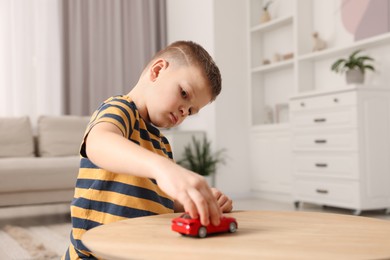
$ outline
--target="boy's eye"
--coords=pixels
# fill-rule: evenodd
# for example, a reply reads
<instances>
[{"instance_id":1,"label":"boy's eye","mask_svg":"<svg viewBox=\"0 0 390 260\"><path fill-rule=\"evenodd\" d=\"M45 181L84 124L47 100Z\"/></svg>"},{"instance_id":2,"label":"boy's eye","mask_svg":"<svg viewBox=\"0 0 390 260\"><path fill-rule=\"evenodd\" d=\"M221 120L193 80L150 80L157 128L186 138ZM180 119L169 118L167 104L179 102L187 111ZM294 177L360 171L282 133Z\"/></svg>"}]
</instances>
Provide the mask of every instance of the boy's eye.
<instances>
[{"instance_id":1,"label":"boy's eye","mask_svg":"<svg viewBox=\"0 0 390 260\"><path fill-rule=\"evenodd\" d=\"M181 90L181 95L183 98L187 98L187 92L185 90Z\"/></svg>"}]
</instances>

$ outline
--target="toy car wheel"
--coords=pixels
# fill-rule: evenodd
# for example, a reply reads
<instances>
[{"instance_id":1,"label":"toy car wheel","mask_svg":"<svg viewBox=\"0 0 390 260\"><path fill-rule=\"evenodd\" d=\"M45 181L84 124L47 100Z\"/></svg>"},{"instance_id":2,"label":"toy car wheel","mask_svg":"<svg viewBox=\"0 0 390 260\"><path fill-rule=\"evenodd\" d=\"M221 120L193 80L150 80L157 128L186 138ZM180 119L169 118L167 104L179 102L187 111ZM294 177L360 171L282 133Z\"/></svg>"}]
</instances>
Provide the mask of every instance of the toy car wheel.
<instances>
[{"instance_id":1,"label":"toy car wheel","mask_svg":"<svg viewBox=\"0 0 390 260\"><path fill-rule=\"evenodd\" d=\"M207 236L207 231L206 227L203 226L199 228L198 232L198 236L201 238L203 238Z\"/></svg>"},{"instance_id":2,"label":"toy car wheel","mask_svg":"<svg viewBox=\"0 0 390 260\"><path fill-rule=\"evenodd\" d=\"M236 233L237 227L236 223L233 222L229 224L229 232L234 233L235 231Z\"/></svg>"}]
</instances>

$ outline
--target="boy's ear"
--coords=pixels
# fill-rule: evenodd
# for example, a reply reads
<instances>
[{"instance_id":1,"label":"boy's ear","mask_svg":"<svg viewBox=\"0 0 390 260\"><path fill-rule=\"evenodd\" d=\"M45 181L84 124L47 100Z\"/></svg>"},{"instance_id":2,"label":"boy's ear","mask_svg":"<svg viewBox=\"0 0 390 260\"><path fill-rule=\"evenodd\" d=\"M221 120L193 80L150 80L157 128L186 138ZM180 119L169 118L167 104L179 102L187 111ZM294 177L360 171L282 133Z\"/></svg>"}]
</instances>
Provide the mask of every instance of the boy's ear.
<instances>
[{"instance_id":1,"label":"boy's ear","mask_svg":"<svg viewBox=\"0 0 390 260\"><path fill-rule=\"evenodd\" d=\"M153 81L155 81L159 75L162 70L167 68L168 66L168 62L164 59L158 59L151 65L150 72L150 79Z\"/></svg>"}]
</instances>

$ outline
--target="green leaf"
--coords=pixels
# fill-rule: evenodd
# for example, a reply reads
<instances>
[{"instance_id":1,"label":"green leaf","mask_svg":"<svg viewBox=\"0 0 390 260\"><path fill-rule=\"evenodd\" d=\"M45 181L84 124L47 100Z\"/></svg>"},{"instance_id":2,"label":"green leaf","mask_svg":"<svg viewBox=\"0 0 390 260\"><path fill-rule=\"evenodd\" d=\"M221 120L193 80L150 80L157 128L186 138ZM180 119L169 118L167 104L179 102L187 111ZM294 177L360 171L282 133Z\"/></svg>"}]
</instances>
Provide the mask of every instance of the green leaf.
<instances>
[{"instance_id":1,"label":"green leaf","mask_svg":"<svg viewBox=\"0 0 390 260\"><path fill-rule=\"evenodd\" d=\"M375 71L375 68L371 65L365 65L364 68L367 69L374 71Z\"/></svg>"},{"instance_id":2,"label":"green leaf","mask_svg":"<svg viewBox=\"0 0 390 260\"><path fill-rule=\"evenodd\" d=\"M331 69L337 72L339 72L340 68L338 67L340 67L347 62L346 61L345 59L340 59L338 60L332 65Z\"/></svg>"},{"instance_id":3,"label":"green leaf","mask_svg":"<svg viewBox=\"0 0 390 260\"><path fill-rule=\"evenodd\" d=\"M375 71L374 66L370 64L366 64L366 62L374 61L375 60L371 57L367 56L368 55L358 56L358 54L363 50L356 50L345 59L342 58L335 61L331 66L331 70L336 72L337 73L341 73L347 71L345 70L357 69L364 73L366 69L370 70Z\"/></svg>"}]
</instances>

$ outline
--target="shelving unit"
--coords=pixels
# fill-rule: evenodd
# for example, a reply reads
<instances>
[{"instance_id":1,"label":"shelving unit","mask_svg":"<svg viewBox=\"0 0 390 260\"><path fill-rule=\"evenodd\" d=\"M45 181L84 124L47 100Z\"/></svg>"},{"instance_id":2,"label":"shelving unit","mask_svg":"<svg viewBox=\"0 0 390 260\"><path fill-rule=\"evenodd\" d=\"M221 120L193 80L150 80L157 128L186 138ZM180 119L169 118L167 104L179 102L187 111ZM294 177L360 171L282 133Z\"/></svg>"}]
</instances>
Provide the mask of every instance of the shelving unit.
<instances>
[{"instance_id":1,"label":"shelving unit","mask_svg":"<svg viewBox=\"0 0 390 260\"><path fill-rule=\"evenodd\" d=\"M251 123L251 165L253 190L263 197L274 194L286 194L291 193L289 167L289 163L279 164L274 162L280 161L288 162L290 158L290 144L288 104L289 97L294 93L295 58L283 59L283 55L294 52L294 23L293 2L286 0L276 1L271 4L269 9L272 20L260 25L260 19L265 1L249 0L249 21L250 79L250 91ZM265 64L265 60L269 60L269 64Z\"/></svg>"},{"instance_id":2,"label":"shelving unit","mask_svg":"<svg viewBox=\"0 0 390 260\"><path fill-rule=\"evenodd\" d=\"M345 53L350 53L357 49L374 48L381 45L390 44L390 33L380 35L367 39L352 43L346 46L336 47L329 49L324 50L320 52L314 52L302 55L298 57L298 61L317 61L329 58L339 57Z\"/></svg>"},{"instance_id":3,"label":"shelving unit","mask_svg":"<svg viewBox=\"0 0 390 260\"><path fill-rule=\"evenodd\" d=\"M293 62L292 60L288 60L286 61L280 61L276 63L267 65L260 66L252 69L252 73L263 72L263 73L268 72L270 72L278 70L285 68L291 67L293 66Z\"/></svg>"},{"instance_id":4,"label":"shelving unit","mask_svg":"<svg viewBox=\"0 0 390 260\"><path fill-rule=\"evenodd\" d=\"M255 32L265 32L270 31L283 26L288 25L292 23L293 17L292 15L287 15L289 16L278 18L277 18L266 23L260 24L258 24L252 27L250 30L252 33Z\"/></svg>"},{"instance_id":5,"label":"shelving unit","mask_svg":"<svg viewBox=\"0 0 390 260\"><path fill-rule=\"evenodd\" d=\"M344 3L336 0L327 1L295 0L295 16L296 54L295 94L298 95L307 92L311 92L331 90L348 87L345 81L344 75L336 74L329 69L335 60L341 57L346 57L356 50L361 49L367 54L375 58L375 63L378 67L378 71L374 73L370 72L366 73L366 84L374 86L385 86L390 79L386 72L390 69L390 60L382 54L390 52L390 32L386 32L359 40L355 40L353 35L347 31L344 27L341 16L342 9L353 2ZM313 52L313 42L312 33L317 31L321 38L327 42L327 48L321 51Z\"/></svg>"},{"instance_id":6,"label":"shelving unit","mask_svg":"<svg viewBox=\"0 0 390 260\"><path fill-rule=\"evenodd\" d=\"M383 56L384 53L388 53L390 50L390 32L367 39L341 46L334 46L319 52L314 52L306 53L297 57L297 70L296 83L297 89L296 94L304 93L308 91L316 91L331 90L331 88L349 88L345 82L344 75L336 74L330 70L332 63L337 59L341 57L346 57L354 51L359 49L364 51L367 54L375 58L377 64L382 65L376 73L368 72L366 76L366 84L377 86L385 86L390 78L386 73L386 72L390 67L389 59Z\"/></svg>"},{"instance_id":7,"label":"shelving unit","mask_svg":"<svg viewBox=\"0 0 390 260\"><path fill-rule=\"evenodd\" d=\"M264 160L260 157L254 157L251 170L254 177L254 191L271 191L270 186L281 188L272 191L287 194L289 190L288 185L279 185L275 182L277 178L268 178L272 185L265 185L265 176L278 175L283 175L277 164L291 164L292 158L282 152L290 148L291 140L285 137L291 135L291 109L285 104L290 104L290 99L326 93L342 89L347 90L352 87L345 84L345 75L333 73L330 68L334 61L341 57L346 57L356 50L360 49L366 54L375 58L376 71L366 73L365 85L372 87L389 87L390 77L390 56L385 54L390 53L390 32L386 32L360 40L355 41L354 36L346 31L342 22L341 15L344 2L337 0L322 1L306 0L283 0L273 1L269 8L271 20L260 25L260 19L266 0L247 0L248 8L249 80L249 95L251 117L250 128L252 146L251 153L257 156L265 156L265 151L261 150L260 145L267 144L268 153L275 151L273 155L267 155L267 160L272 160L274 167L262 167ZM327 47L320 51L313 51L313 32L318 32L320 37L326 41ZM282 54L293 53L293 58L286 60L275 60L275 53ZM275 121L278 111L289 115ZM268 142L266 138L279 141ZM264 64L264 60L269 60L270 64ZM281 159L277 153L283 154Z\"/></svg>"},{"instance_id":8,"label":"shelving unit","mask_svg":"<svg viewBox=\"0 0 390 260\"><path fill-rule=\"evenodd\" d=\"M283 59L283 55L289 53L293 53L293 46L290 45L293 40L293 14L290 8L282 8L276 12L270 12L273 19L266 23L260 24L260 19L263 1L256 1L252 0L250 3L250 27L249 31L250 37L250 51L251 55L250 60L250 72L252 104L252 119L251 126L270 124L287 123L287 118L282 121L276 122L275 110L278 105L287 103L288 96L293 93L292 88L287 87L293 79L294 75L293 71L294 67L294 63L292 57L288 59ZM265 60L269 60L270 64L265 64ZM268 107L268 113L264 110ZM279 1L287 3L289 1ZM277 98L267 98L273 96ZM285 5L278 5L282 7Z\"/></svg>"},{"instance_id":9,"label":"shelving unit","mask_svg":"<svg viewBox=\"0 0 390 260\"><path fill-rule=\"evenodd\" d=\"M275 119L275 105L288 103L290 97L309 92L332 90L336 88L347 88L343 75L337 74L330 70L331 65L336 59L347 56L355 50L362 49L365 53L374 57L379 68L377 72L368 72L366 76L366 84L377 86L386 85L390 80L390 75L385 72L390 70L390 59L382 54L390 52L390 32L381 34L354 42L353 36L346 32L341 23L340 15L342 4L339 0L331 0L326 2L307 0L284 0L274 1L269 8L271 20L261 25L260 20L262 8L267 1L263 0L248 0L249 27L248 32L249 37L250 73L251 127L269 124L288 123L288 120L284 122L271 121L266 111L272 110ZM327 48L321 51L313 51L312 32L317 32L327 43ZM274 57L276 53L282 55L287 53L293 53L293 58L286 60L275 61ZM271 64L263 64L264 60L269 60Z\"/></svg>"}]
</instances>

